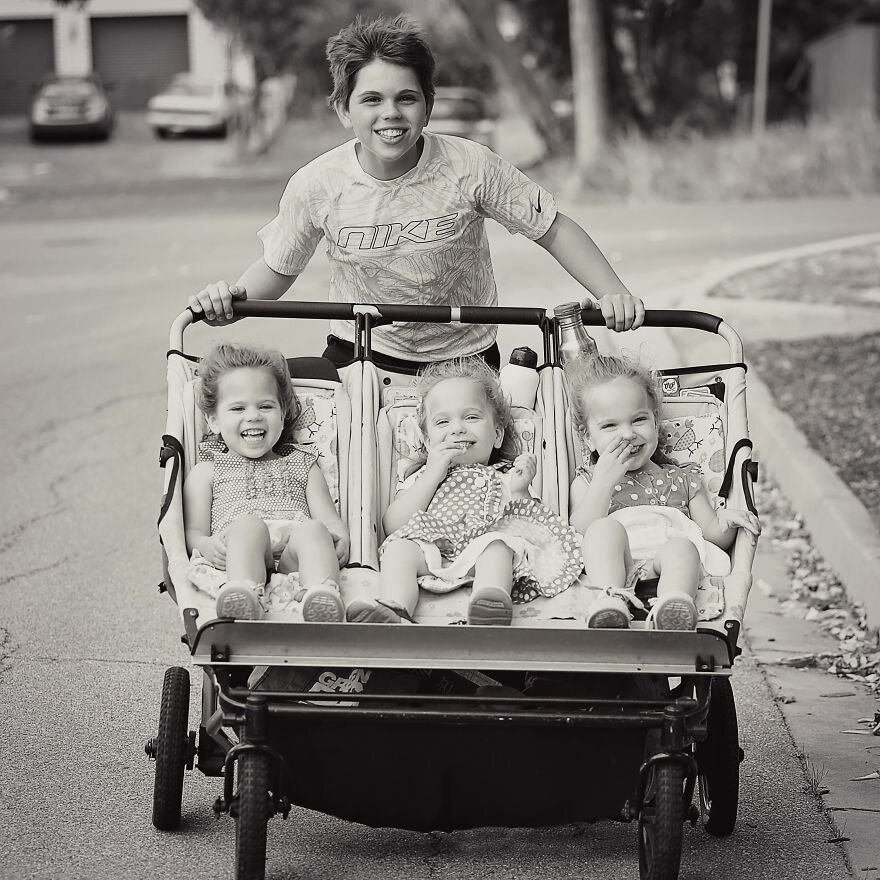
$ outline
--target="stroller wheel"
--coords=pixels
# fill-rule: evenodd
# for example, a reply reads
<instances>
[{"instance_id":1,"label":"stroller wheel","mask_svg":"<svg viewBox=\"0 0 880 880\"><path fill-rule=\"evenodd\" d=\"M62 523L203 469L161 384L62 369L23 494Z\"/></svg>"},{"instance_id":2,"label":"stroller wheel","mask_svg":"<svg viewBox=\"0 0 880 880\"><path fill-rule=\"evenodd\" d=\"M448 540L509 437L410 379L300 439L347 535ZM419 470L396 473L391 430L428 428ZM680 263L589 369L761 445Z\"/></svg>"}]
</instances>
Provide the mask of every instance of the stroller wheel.
<instances>
[{"instance_id":1,"label":"stroller wheel","mask_svg":"<svg viewBox=\"0 0 880 880\"><path fill-rule=\"evenodd\" d=\"M638 816L640 880L677 880L679 874L684 816L684 770L680 763L662 762L650 767L642 808Z\"/></svg>"},{"instance_id":2,"label":"stroller wheel","mask_svg":"<svg viewBox=\"0 0 880 880\"><path fill-rule=\"evenodd\" d=\"M267 831L267 822L273 811L269 790L270 761L268 755L259 751L250 751L240 754L237 763L238 782L237 801L235 812L236 827L235 880L264 880L265 874Z\"/></svg>"},{"instance_id":3,"label":"stroller wheel","mask_svg":"<svg viewBox=\"0 0 880 880\"><path fill-rule=\"evenodd\" d=\"M730 681L725 678L712 679L706 739L697 745L696 754L698 769L700 808L703 824L707 832L716 836L727 836L734 830L738 809L739 767L742 757L738 736L738 725L733 693Z\"/></svg>"},{"instance_id":4,"label":"stroller wheel","mask_svg":"<svg viewBox=\"0 0 880 880\"><path fill-rule=\"evenodd\" d=\"M190 761L191 739L187 733L190 685L188 670L178 667L166 669L163 684L158 736L147 745L147 752L156 760L153 803L153 825L160 830L172 830L177 828L180 822L184 770Z\"/></svg>"}]
</instances>

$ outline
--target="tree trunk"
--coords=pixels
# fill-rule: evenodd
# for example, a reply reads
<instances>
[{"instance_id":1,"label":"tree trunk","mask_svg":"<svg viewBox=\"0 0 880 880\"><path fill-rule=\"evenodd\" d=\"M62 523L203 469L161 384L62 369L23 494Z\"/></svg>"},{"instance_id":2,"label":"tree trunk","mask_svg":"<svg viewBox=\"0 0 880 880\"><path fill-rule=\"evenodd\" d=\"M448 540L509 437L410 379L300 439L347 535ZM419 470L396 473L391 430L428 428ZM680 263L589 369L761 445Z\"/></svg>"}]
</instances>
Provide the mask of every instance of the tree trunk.
<instances>
[{"instance_id":1,"label":"tree trunk","mask_svg":"<svg viewBox=\"0 0 880 880\"><path fill-rule=\"evenodd\" d=\"M494 65L522 102L522 109L532 122L538 135L543 140L548 157L560 155L564 150L565 138L559 121L550 108L550 99L535 78L522 64L520 50L503 38L497 27L497 0L455 0L456 4L467 18L482 41Z\"/></svg>"},{"instance_id":2,"label":"tree trunk","mask_svg":"<svg viewBox=\"0 0 880 880\"><path fill-rule=\"evenodd\" d=\"M596 0L569 0L570 31L573 81L573 96L575 131L575 162L580 171L585 170L597 160L606 138L607 117L604 101L604 64L600 13Z\"/></svg>"}]
</instances>

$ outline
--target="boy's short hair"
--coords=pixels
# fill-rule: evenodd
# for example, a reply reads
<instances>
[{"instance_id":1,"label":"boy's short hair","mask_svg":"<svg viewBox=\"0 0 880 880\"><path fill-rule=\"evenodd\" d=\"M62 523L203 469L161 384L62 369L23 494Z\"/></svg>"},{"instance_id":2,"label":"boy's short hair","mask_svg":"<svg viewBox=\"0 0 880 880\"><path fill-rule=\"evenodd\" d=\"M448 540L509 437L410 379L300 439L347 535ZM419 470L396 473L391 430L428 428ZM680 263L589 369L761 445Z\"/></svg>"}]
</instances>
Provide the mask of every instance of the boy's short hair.
<instances>
[{"instance_id":1,"label":"boy's short hair","mask_svg":"<svg viewBox=\"0 0 880 880\"><path fill-rule=\"evenodd\" d=\"M377 59L412 69L416 75L429 110L433 103L435 60L431 48L414 23L403 14L391 20L382 17L366 20L359 16L327 41L326 54L333 83L333 90L328 99L330 106L348 107L356 76L363 67Z\"/></svg>"}]
</instances>

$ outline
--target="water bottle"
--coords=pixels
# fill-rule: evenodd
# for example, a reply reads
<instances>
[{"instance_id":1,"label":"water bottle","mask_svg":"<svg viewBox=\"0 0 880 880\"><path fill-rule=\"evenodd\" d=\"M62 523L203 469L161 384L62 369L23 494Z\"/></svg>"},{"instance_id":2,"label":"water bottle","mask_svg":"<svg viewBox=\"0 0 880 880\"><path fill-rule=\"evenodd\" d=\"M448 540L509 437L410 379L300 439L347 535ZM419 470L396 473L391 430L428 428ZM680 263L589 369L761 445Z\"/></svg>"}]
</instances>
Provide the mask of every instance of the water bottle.
<instances>
[{"instance_id":1,"label":"water bottle","mask_svg":"<svg viewBox=\"0 0 880 880\"><path fill-rule=\"evenodd\" d=\"M539 376L537 369L538 357L535 351L528 347L515 348L511 353L509 361L500 371L499 377L502 388L510 397L513 405L531 409L535 407Z\"/></svg>"},{"instance_id":2,"label":"water bottle","mask_svg":"<svg viewBox=\"0 0 880 880\"><path fill-rule=\"evenodd\" d=\"M584 358L590 358L598 353L597 345L587 332L581 318L581 307L579 302L567 302L554 307L557 330L557 351L559 363L564 368L573 361Z\"/></svg>"}]
</instances>

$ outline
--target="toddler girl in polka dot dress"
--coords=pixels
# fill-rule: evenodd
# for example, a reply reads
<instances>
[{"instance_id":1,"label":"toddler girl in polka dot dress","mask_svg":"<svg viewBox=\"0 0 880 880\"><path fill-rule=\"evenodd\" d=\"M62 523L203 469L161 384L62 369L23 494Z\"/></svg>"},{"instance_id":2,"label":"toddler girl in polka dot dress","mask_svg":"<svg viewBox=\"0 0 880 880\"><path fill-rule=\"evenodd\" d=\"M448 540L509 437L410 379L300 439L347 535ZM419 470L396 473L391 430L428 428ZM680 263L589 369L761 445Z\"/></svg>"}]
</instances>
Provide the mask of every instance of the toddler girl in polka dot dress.
<instances>
[{"instance_id":1,"label":"toddler girl in polka dot dress","mask_svg":"<svg viewBox=\"0 0 880 880\"><path fill-rule=\"evenodd\" d=\"M285 359L279 351L222 342L201 362L196 396L213 436L201 445L202 460L192 469L184 484L184 515L186 544L192 556L190 580L216 597L217 616L256 620L265 614L261 601L268 574L299 572L303 588L302 615L306 621L342 621L345 613L339 590L339 566L348 560L349 534L338 513L314 454L287 442L299 411Z\"/></svg>"},{"instance_id":2,"label":"toddler girl in polka dot dress","mask_svg":"<svg viewBox=\"0 0 880 880\"><path fill-rule=\"evenodd\" d=\"M354 600L346 609L349 622L392 623L413 619L421 587L443 593L473 582L467 613L468 625L510 625L514 602L557 593L571 585L582 571L578 535L557 516L529 494L529 486L536 473L537 460L532 453L519 454L508 402L499 384L497 373L477 356L431 364L422 374L419 423L427 449L427 461L403 483L382 519L388 537L380 549L381 600Z\"/></svg>"},{"instance_id":3,"label":"toddler girl in polka dot dress","mask_svg":"<svg viewBox=\"0 0 880 880\"><path fill-rule=\"evenodd\" d=\"M649 614L649 625L660 630L694 630L697 623L696 598L706 540L725 550L730 547L740 526L756 536L761 532L757 516L747 511L713 507L696 464L676 466L658 452L658 426L663 393L656 376L646 367L620 356L597 356L574 364L566 373L570 393L572 418L591 450L590 462L578 471L570 492L570 522L583 535L582 550L588 582L604 591L591 605L586 624L593 627L629 627L629 604L643 606L634 589L639 580L659 577L657 598Z\"/></svg>"}]
</instances>

